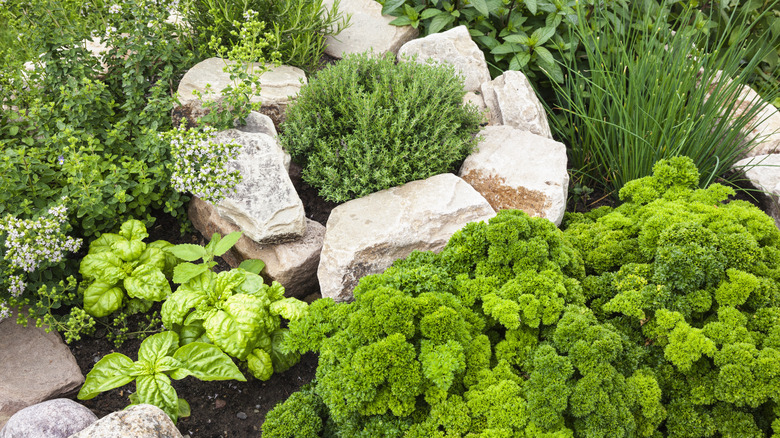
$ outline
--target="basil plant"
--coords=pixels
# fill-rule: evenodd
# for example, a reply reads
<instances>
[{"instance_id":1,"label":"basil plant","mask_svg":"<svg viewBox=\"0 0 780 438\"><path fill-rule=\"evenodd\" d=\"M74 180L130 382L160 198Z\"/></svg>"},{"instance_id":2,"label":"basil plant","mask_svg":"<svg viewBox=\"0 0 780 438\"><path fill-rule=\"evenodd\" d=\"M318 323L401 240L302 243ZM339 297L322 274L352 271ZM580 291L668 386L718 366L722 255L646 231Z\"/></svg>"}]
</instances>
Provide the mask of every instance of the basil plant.
<instances>
[{"instance_id":1,"label":"basil plant","mask_svg":"<svg viewBox=\"0 0 780 438\"><path fill-rule=\"evenodd\" d=\"M163 325L179 334L182 345L198 341L212 343L231 356L243 361L254 376L261 380L268 380L273 373L285 371L299 361L299 354L287 351L284 347L284 340L289 332L281 327L281 318L296 320L302 318L308 311L307 304L294 298L285 298L283 286L277 282L267 285L259 274L264 264L249 259L235 269L217 273L190 263L182 263L174 274L174 282L183 282L163 304L161 314ZM221 240L217 234L205 248L194 245L177 245L165 250L188 262L203 259L205 265L210 265L212 256L224 252L239 239L231 234Z\"/></svg>"},{"instance_id":2,"label":"basil plant","mask_svg":"<svg viewBox=\"0 0 780 438\"><path fill-rule=\"evenodd\" d=\"M82 289L84 310L94 317L106 316L126 305L131 306L131 313L149 310L153 301L160 301L172 294L168 278L179 259L162 249L172 245L165 241L158 241L148 244L143 241L148 235L144 224L137 220L129 220L122 224L118 234L105 233L90 244L89 252L82 260L79 271L88 286Z\"/></svg>"},{"instance_id":3,"label":"basil plant","mask_svg":"<svg viewBox=\"0 0 780 438\"><path fill-rule=\"evenodd\" d=\"M85 382L77 396L81 400L90 400L102 392L123 386L133 381L136 383L136 392L130 396L131 404L151 404L161 408L175 423L179 417L189 416L189 404L183 399L179 398L171 383L171 379L179 380L191 376L204 381L221 380L247 381L232 360L216 346L196 341L180 347L177 333L167 331L150 336L140 344L137 362L120 353L112 353L103 357L86 376Z\"/></svg>"}]
</instances>

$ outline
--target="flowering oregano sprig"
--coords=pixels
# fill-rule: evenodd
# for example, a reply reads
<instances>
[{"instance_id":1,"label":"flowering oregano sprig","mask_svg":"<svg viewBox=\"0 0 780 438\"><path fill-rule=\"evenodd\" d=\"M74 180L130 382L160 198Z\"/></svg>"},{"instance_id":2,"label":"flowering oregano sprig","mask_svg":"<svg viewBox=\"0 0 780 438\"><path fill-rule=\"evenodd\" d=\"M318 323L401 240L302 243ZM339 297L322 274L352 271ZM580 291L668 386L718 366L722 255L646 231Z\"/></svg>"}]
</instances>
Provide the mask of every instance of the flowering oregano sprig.
<instances>
[{"instance_id":1,"label":"flowering oregano sprig","mask_svg":"<svg viewBox=\"0 0 780 438\"><path fill-rule=\"evenodd\" d=\"M242 178L240 172L228 164L237 158L241 146L234 143L219 143L209 139L217 130L208 126L186 129L183 125L160 136L165 140L169 142L173 161L171 172L171 184L174 189L180 192L188 192L211 203L216 204L235 192L235 187L240 183Z\"/></svg>"}]
</instances>

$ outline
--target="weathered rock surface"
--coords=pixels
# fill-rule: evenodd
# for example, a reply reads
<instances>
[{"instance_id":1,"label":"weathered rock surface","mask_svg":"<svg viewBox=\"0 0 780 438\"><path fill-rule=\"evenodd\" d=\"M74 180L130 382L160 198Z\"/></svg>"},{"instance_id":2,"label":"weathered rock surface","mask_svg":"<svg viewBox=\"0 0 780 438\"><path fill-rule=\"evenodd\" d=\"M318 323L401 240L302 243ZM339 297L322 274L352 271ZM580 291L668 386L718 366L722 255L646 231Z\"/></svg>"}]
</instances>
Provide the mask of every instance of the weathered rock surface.
<instances>
[{"instance_id":1,"label":"weathered rock surface","mask_svg":"<svg viewBox=\"0 0 780 438\"><path fill-rule=\"evenodd\" d=\"M303 236L306 228L303 204L297 194L285 167L284 151L273 137L260 133L247 133L234 129L218 132L212 140L223 143L237 143L242 147L237 159L230 162L229 166L240 171L243 179L236 188L236 193L226 198L217 205L217 213L237 225L248 237L256 242L265 244L286 242Z\"/></svg>"},{"instance_id":2,"label":"weathered rock surface","mask_svg":"<svg viewBox=\"0 0 780 438\"><path fill-rule=\"evenodd\" d=\"M60 398L36 404L25 408L15 413L0 431L0 438L66 438L80 431L95 422L97 418L94 413L82 405L69 399Z\"/></svg>"},{"instance_id":3,"label":"weathered rock surface","mask_svg":"<svg viewBox=\"0 0 780 438\"><path fill-rule=\"evenodd\" d=\"M407 257L413 250L428 251L439 251L444 247L451 236L469 222L487 220L496 214L485 199L463 180L452 174L441 174L427 179L411 182L401 186L385 190L341 204L332 211L326 227L325 239L318 269L318 276L323 297L330 297L338 301L352 300L352 291L360 278L370 274L382 272L397 259Z\"/></svg>"},{"instance_id":4,"label":"weathered rock surface","mask_svg":"<svg viewBox=\"0 0 780 438\"><path fill-rule=\"evenodd\" d=\"M342 58L347 55L365 52L371 50L377 54L391 53L395 55L403 44L417 37L419 31L409 26L396 26L388 24L396 18L382 15L382 5L374 0L341 0L339 4L339 10L346 14L351 14L350 26L343 30L337 35L327 37L325 53L336 58ZM334 6L334 0L323 0L323 7L330 9Z\"/></svg>"},{"instance_id":5,"label":"weathered rock surface","mask_svg":"<svg viewBox=\"0 0 780 438\"><path fill-rule=\"evenodd\" d=\"M204 60L192 67L183 77L178 88L178 94L181 105L173 111L186 118L192 123L198 118L208 113L203 107L200 99L194 95L193 90L201 93L206 101L222 102L221 90L228 86L233 84L228 73L223 71L224 66L233 62L214 57ZM272 68L260 76L261 87L260 94L252 97L250 101L254 103L261 102L264 107L279 107L284 111L291 100L295 98L302 87L307 81L305 74L300 68L282 65ZM261 68L260 63L253 63L253 68ZM210 83L211 94L207 94L207 87Z\"/></svg>"},{"instance_id":6,"label":"weathered rock surface","mask_svg":"<svg viewBox=\"0 0 780 438\"><path fill-rule=\"evenodd\" d=\"M458 174L482 195L496 211L503 209L516 209L523 210L531 216L546 218L560 226L565 211L569 180L565 145L548 138L507 126L488 126L481 133L483 139L477 146L477 151L471 154L464 162Z\"/></svg>"},{"instance_id":7,"label":"weathered rock surface","mask_svg":"<svg viewBox=\"0 0 780 438\"><path fill-rule=\"evenodd\" d=\"M757 195L762 198L764 204L768 206L768 211L766 211L775 221L776 225L780 228L780 154L769 154L745 158L734 164L733 169L742 170L752 185L761 192Z\"/></svg>"},{"instance_id":8,"label":"weathered rock surface","mask_svg":"<svg viewBox=\"0 0 780 438\"><path fill-rule=\"evenodd\" d=\"M483 83L481 87L482 96L490 114L490 125L506 125L549 138L552 137L545 110L524 74L518 71L507 71L492 81Z\"/></svg>"},{"instance_id":9,"label":"weathered rock surface","mask_svg":"<svg viewBox=\"0 0 780 438\"><path fill-rule=\"evenodd\" d=\"M125 410L112 413L106 416L79 432L71 436L71 438L179 438L183 437L170 418L158 407L146 404L132 406Z\"/></svg>"},{"instance_id":10,"label":"weathered rock surface","mask_svg":"<svg viewBox=\"0 0 780 438\"><path fill-rule=\"evenodd\" d=\"M471 92L479 90L482 83L487 82L491 80L484 54L472 39L466 26L459 26L444 32L430 35L425 37L407 42L399 49L397 57L399 61L416 55L417 62L424 63L430 60L451 65L464 76L464 89Z\"/></svg>"},{"instance_id":11,"label":"weathered rock surface","mask_svg":"<svg viewBox=\"0 0 780 438\"><path fill-rule=\"evenodd\" d=\"M14 315L0 322L0 426L4 425L14 413L22 409L50 399L73 393L85 381L73 355L55 330L47 334L43 328L36 328L33 323L25 327L17 324Z\"/></svg>"},{"instance_id":12,"label":"weathered rock surface","mask_svg":"<svg viewBox=\"0 0 780 438\"><path fill-rule=\"evenodd\" d=\"M741 133L748 140L756 140L757 144L750 150L744 152L744 157L752 157L762 155L780 153L780 111L762 98L750 86L744 85L739 87L733 97L736 102L735 107L730 116L730 120L735 120L745 114L755 105L759 105L761 109L755 112L748 125L744 127ZM725 88L731 84L732 78L723 78L722 72L717 72L710 83L706 98L708 99L716 92L725 92ZM717 88L715 84L720 84L721 88ZM725 101L731 102L731 98Z\"/></svg>"},{"instance_id":13,"label":"weathered rock surface","mask_svg":"<svg viewBox=\"0 0 780 438\"><path fill-rule=\"evenodd\" d=\"M252 110L247 117L243 126L235 126L235 128L242 132L251 133L258 133L265 134L276 139L278 135L274 121L268 116ZM279 148L282 152L285 169L289 172L291 157L279 144Z\"/></svg>"},{"instance_id":14,"label":"weathered rock surface","mask_svg":"<svg viewBox=\"0 0 780 438\"><path fill-rule=\"evenodd\" d=\"M223 257L231 267L237 267L244 259L260 259L267 265L261 274L269 281L277 281L284 286L286 296L305 297L317 289L317 269L326 228L318 223L307 219L305 234L300 238L286 243L266 245L259 244L243 235L236 245ZM220 216L212 205L194 196L189 205L189 216L194 226L205 236L210 236L217 232L223 235L240 230L236 225Z\"/></svg>"}]
</instances>

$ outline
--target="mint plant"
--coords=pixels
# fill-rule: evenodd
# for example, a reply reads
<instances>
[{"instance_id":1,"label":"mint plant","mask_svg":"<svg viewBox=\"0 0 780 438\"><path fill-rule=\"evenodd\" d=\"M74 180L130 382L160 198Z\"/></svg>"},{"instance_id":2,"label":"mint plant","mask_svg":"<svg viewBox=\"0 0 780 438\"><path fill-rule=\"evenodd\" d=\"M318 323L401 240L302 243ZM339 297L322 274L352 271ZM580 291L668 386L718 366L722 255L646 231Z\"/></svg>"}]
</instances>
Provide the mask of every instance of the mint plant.
<instances>
[{"instance_id":1,"label":"mint plant","mask_svg":"<svg viewBox=\"0 0 780 438\"><path fill-rule=\"evenodd\" d=\"M168 331L148 337L141 343L138 353L138 360L134 361L121 353L108 354L98 361L88 374L77 396L81 400L89 400L101 393L136 381L136 391L130 395L131 405L140 404L151 404L161 408L175 423L179 417L189 416L190 407L184 399L178 398L176 391L171 385L171 379L178 380L191 376L203 381L226 380L247 381L230 358L214 345L200 342L190 343L181 347L176 333Z\"/></svg>"}]
</instances>

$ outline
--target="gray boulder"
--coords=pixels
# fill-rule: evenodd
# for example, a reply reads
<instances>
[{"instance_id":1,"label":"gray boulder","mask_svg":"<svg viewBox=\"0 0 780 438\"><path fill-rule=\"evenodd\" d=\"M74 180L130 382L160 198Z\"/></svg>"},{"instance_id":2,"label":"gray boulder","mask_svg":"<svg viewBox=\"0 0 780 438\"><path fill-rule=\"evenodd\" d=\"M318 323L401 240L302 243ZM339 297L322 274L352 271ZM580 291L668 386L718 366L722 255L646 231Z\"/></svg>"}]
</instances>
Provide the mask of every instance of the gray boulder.
<instances>
[{"instance_id":1,"label":"gray boulder","mask_svg":"<svg viewBox=\"0 0 780 438\"><path fill-rule=\"evenodd\" d=\"M459 26L444 32L430 35L425 37L407 42L399 49L397 57L399 61L415 56L418 63L426 63L430 60L451 65L464 77L464 90L470 92L479 90L482 83L487 82L491 80L484 54L472 39L466 26Z\"/></svg>"},{"instance_id":2,"label":"gray boulder","mask_svg":"<svg viewBox=\"0 0 780 438\"><path fill-rule=\"evenodd\" d=\"M4 425L14 413L41 402L73 393L84 383L84 377L70 350L56 331L47 332L42 328L35 327L34 323L24 327L16 323L16 315L0 322L0 387L0 426Z\"/></svg>"},{"instance_id":3,"label":"gray boulder","mask_svg":"<svg viewBox=\"0 0 780 438\"><path fill-rule=\"evenodd\" d=\"M521 130L525 130L544 137L552 138L550 129L545 110L535 93L533 88L523 73L516 71L506 71L500 76L493 80L482 84L481 89L483 98L489 112L491 125L507 125Z\"/></svg>"},{"instance_id":4,"label":"gray boulder","mask_svg":"<svg viewBox=\"0 0 780 438\"><path fill-rule=\"evenodd\" d=\"M96 421L97 417L92 411L80 404L69 399L60 398L32 405L15 413L0 431L0 438L65 438L80 431Z\"/></svg>"},{"instance_id":5,"label":"gray boulder","mask_svg":"<svg viewBox=\"0 0 780 438\"><path fill-rule=\"evenodd\" d=\"M146 404L140 404L128 408L124 410L107 415L81 431L71 436L72 438L182 438L182 435L168 416L158 407Z\"/></svg>"},{"instance_id":6,"label":"gray boulder","mask_svg":"<svg viewBox=\"0 0 780 438\"><path fill-rule=\"evenodd\" d=\"M325 238L318 268L318 276L323 297L329 297L339 301L348 301L352 299L352 291L360 278L370 274L382 272L397 259L407 257L413 250L428 251L440 251L454 233L470 222L486 221L496 214L485 199L463 180L452 174L441 174L424 180L415 181L347 202L336 207L331 213L326 226Z\"/></svg>"},{"instance_id":7,"label":"gray boulder","mask_svg":"<svg viewBox=\"0 0 780 438\"><path fill-rule=\"evenodd\" d=\"M488 126L481 133L483 138L477 146L477 151L471 154L463 163L459 175L482 195L496 211L503 209L516 209L523 210L531 216L549 219L558 226L562 221L565 210L568 192L569 176L567 170L567 158L565 145L548 138L507 126Z\"/></svg>"}]
</instances>

